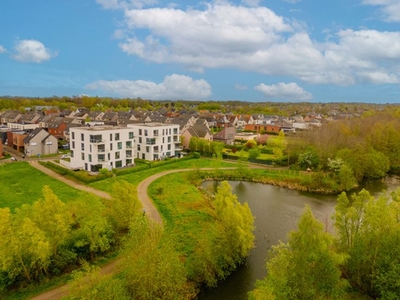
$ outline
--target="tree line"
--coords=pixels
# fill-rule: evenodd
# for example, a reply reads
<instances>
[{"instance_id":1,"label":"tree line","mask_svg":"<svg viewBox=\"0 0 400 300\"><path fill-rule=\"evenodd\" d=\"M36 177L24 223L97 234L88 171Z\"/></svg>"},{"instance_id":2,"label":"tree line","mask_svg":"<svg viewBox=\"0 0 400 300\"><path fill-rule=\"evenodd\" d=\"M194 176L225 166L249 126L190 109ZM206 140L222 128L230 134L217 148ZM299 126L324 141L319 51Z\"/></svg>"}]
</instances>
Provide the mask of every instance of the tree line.
<instances>
[{"instance_id":1,"label":"tree line","mask_svg":"<svg viewBox=\"0 0 400 300\"><path fill-rule=\"evenodd\" d=\"M249 300L284 299L350 299L350 291L358 291L373 298L393 300L398 299L400 292L400 260L399 256L400 246L400 188L390 194L386 193L376 198L372 197L366 189L348 196L344 191L339 197L334 216L335 235L325 232L323 224L314 217L310 208L306 208L298 223L298 229L289 233L287 244L281 243L270 250L266 266L268 274L264 279L257 282L256 287L249 295Z\"/></svg>"},{"instance_id":2,"label":"tree line","mask_svg":"<svg viewBox=\"0 0 400 300\"><path fill-rule=\"evenodd\" d=\"M2 240L0 247L0 283L3 291L43 282L50 278L82 267L81 271L75 271L69 286L70 291L68 299L98 299L100 294L102 299L194 299L202 285L215 286L218 281L223 279L245 259L253 246L254 219L247 204L240 204L227 182L222 184L212 202L213 211L212 220L207 226L205 234L195 239L196 249L193 253L179 253L177 244L186 242L180 241L161 226L150 221L145 217L134 187L125 181L118 181L113 184L112 199L101 200L94 198L77 199L63 204L48 186L43 188L43 198L31 205L24 205L12 214L8 208L0 209L0 236ZM89 265L95 258L108 252L117 250L121 252L117 274L101 275L98 269Z\"/></svg>"},{"instance_id":3,"label":"tree line","mask_svg":"<svg viewBox=\"0 0 400 300\"><path fill-rule=\"evenodd\" d=\"M322 172L318 175L320 179L326 177L334 191L351 190L361 181L385 177L389 173L400 174L400 114L396 111L384 111L379 113L373 112L361 117L347 120L335 121L325 124L321 128L310 130L288 137L288 144L285 153L288 163L303 170L310 169L315 172ZM325 182L319 182L322 186Z\"/></svg>"}]
</instances>

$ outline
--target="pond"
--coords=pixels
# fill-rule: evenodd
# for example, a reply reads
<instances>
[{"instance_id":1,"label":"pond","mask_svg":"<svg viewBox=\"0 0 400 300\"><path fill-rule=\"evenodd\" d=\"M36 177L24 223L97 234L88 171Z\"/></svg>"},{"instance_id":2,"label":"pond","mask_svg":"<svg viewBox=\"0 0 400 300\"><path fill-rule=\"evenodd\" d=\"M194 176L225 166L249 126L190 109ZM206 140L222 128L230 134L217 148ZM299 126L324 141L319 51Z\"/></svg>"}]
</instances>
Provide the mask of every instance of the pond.
<instances>
[{"instance_id":1,"label":"pond","mask_svg":"<svg viewBox=\"0 0 400 300\"><path fill-rule=\"evenodd\" d=\"M334 212L337 195L322 195L304 192L256 183L228 181L232 187L232 192L237 195L240 202L247 201L252 212L255 217L255 247L251 252L245 263L224 281L219 284L218 287L204 291L198 298L202 300L221 299L247 299L247 293L252 290L257 279L261 279L266 275L265 262L268 249L272 246L277 244L280 241L287 242L287 233L292 230L296 229L298 220L306 205L310 206L316 218L323 222L327 230L332 232L333 224L331 217ZM397 185L393 184L385 184L381 182L374 182L364 186L367 189L374 195L385 189L389 191L395 189ZM203 183L203 188L212 191L216 189L218 183L209 181Z\"/></svg>"}]
</instances>

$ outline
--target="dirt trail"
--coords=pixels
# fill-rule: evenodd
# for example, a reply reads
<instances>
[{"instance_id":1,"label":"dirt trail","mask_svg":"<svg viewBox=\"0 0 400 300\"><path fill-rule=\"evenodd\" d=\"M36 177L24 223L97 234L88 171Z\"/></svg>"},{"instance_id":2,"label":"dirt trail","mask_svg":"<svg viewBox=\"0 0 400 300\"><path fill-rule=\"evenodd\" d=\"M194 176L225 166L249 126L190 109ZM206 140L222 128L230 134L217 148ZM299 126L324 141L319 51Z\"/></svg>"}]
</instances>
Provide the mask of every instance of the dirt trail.
<instances>
[{"instance_id":1,"label":"dirt trail","mask_svg":"<svg viewBox=\"0 0 400 300\"><path fill-rule=\"evenodd\" d=\"M149 186L154 180L171 173L184 172L191 171L191 169L177 169L175 170L171 170L158 173L147 178L140 182L137 189L138 197L142 204L144 209L145 209L147 218L151 219L160 224L162 224L162 218L148 195L147 191ZM92 193L102 198L111 199L111 197L108 193L101 191L95 189L65 178L57 173L43 166L36 162L29 162L32 166L46 174L67 184L77 189ZM30 300L57 300L67 295L67 284L59 287L31 298ZM118 259L102 267L100 272L103 274L109 274L115 271L118 264ZM202 168L199 170L211 170L214 168ZM232 168L221 168L224 169L234 169Z\"/></svg>"}]
</instances>

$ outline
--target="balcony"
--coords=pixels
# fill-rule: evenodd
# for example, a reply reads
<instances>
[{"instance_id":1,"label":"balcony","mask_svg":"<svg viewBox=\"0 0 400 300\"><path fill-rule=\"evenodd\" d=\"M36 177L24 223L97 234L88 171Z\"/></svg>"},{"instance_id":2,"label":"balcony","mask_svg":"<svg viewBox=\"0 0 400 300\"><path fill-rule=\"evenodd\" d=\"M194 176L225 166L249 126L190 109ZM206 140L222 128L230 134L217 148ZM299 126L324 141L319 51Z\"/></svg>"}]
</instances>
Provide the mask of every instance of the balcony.
<instances>
[{"instance_id":1,"label":"balcony","mask_svg":"<svg viewBox=\"0 0 400 300\"><path fill-rule=\"evenodd\" d=\"M101 143L105 143L105 141L104 140L94 139L90 139L90 141L89 139L90 143L98 143L96 144Z\"/></svg>"}]
</instances>

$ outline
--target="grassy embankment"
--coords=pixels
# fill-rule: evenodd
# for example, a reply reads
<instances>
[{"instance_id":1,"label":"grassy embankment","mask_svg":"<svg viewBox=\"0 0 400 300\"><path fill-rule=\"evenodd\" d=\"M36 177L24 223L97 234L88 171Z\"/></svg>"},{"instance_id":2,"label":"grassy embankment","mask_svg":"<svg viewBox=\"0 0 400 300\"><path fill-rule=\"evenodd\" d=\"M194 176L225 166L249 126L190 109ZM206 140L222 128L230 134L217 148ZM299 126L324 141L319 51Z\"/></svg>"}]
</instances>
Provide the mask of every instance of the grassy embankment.
<instances>
[{"instance_id":1,"label":"grassy embankment","mask_svg":"<svg viewBox=\"0 0 400 300\"><path fill-rule=\"evenodd\" d=\"M1 189L0 204L1 208L9 207L11 211L13 211L24 204L31 204L41 198L42 198L42 190L45 185L49 186L62 202L66 202L70 200L79 198L84 196L86 193L75 189L62 182L48 176L34 168L25 162L15 162L8 164L0 165L0 191Z\"/></svg>"}]
</instances>

